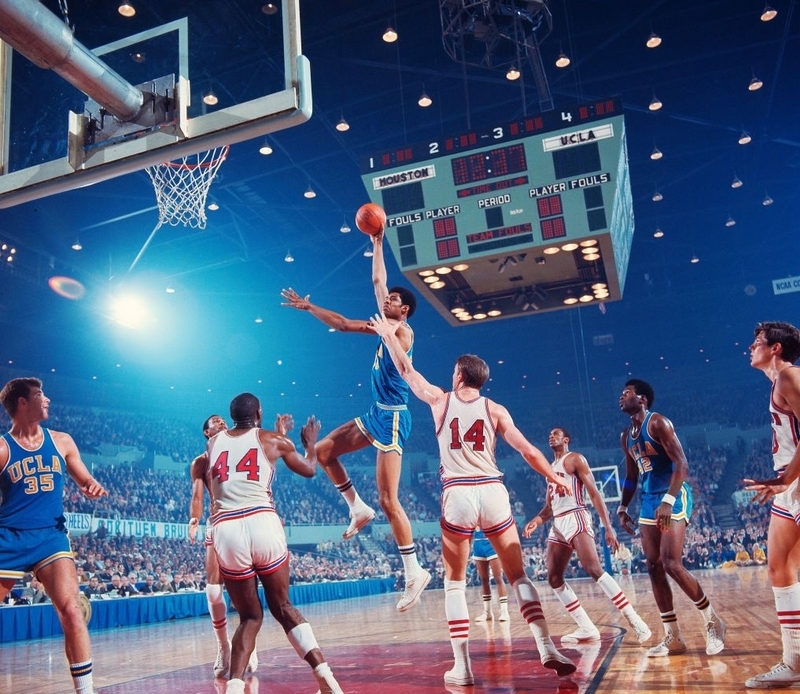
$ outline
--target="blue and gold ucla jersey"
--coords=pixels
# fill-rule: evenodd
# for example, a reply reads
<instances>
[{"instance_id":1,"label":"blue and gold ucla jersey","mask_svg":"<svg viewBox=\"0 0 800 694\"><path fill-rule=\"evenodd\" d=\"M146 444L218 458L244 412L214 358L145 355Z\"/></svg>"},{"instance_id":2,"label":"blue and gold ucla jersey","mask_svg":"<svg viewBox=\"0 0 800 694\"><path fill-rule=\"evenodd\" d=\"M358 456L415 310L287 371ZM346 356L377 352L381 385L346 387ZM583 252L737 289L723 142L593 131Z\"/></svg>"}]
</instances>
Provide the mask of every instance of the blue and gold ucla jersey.
<instances>
[{"instance_id":1,"label":"blue and gold ucla jersey","mask_svg":"<svg viewBox=\"0 0 800 694\"><path fill-rule=\"evenodd\" d=\"M43 439L41 446L35 450L24 449L8 432L2 436L9 449L9 461L0 472L0 492L2 499L0 506L0 526L7 528L24 529L54 528L63 525L63 493L66 462L55 446L49 430L42 427Z\"/></svg>"},{"instance_id":2,"label":"blue and gold ucla jersey","mask_svg":"<svg viewBox=\"0 0 800 694\"><path fill-rule=\"evenodd\" d=\"M673 463L665 451L662 445L653 439L648 432L649 421L653 413L647 412L641 426L638 436L632 438L630 427L626 435L626 450L633 460L637 463L641 488L644 493L652 493L663 494L668 492L673 470Z\"/></svg>"},{"instance_id":3,"label":"blue and gold ucla jersey","mask_svg":"<svg viewBox=\"0 0 800 694\"><path fill-rule=\"evenodd\" d=\"M407 405L409 398L409 387L400 375L389 354L383 342L379 340L371 372L371 384L373 400L377 403L389 406ZM412 344L406 353L410 359L413 354L413 333L412 335Z\"/></svg>"}]
</instances>

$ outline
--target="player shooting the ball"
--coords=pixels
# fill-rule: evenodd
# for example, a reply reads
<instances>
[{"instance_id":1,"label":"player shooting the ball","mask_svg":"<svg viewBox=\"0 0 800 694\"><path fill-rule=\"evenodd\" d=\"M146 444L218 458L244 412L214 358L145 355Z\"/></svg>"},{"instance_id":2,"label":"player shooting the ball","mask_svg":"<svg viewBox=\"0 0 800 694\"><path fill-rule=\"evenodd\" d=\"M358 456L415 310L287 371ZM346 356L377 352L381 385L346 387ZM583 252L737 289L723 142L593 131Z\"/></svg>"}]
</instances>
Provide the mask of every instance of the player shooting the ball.
<instances>
[{"instance_id":1,"label":"player shooting the ball","mask_svg":"<svg viewBox=\"0 0 800 694\"><path fill-rule=\"evenodd\" d=\"M380 505L386 516L403 562L405 577L405 590L396 607L402 612L415 605L431 578L430 573L419 565L410 522L398 496L403 447L411 431L411 415L408 409L409 389L379 339L371 373L373 404L367 413L339 426L316 444L316 458L349 506L350 524L342 536L346 539L353 537L376 516L374 509L361 499L340 459L342 455L373 445L376 449L376 483ZM413 348L413 331L406 321L412 316L416 307L416 297L409 289L398 286L387 288L387 275L383 251L384 228L371 237L373 245L372 281L379 310L391 324L399 324L396 334L405 353L411 358ZM302 297L290 287L281 292L287 306L310 313L320 321L339 331L376 335L367 320L354 320L311 303L308 296Z\"/></svg>"}]
</instances>

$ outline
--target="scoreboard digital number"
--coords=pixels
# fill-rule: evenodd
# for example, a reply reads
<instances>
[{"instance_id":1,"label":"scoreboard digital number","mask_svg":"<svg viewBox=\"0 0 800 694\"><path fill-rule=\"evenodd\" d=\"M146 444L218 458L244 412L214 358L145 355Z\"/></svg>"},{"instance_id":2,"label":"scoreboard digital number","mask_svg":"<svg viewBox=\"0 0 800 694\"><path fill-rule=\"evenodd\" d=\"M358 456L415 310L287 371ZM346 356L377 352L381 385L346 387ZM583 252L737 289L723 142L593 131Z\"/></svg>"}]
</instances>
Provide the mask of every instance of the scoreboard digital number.
<instances>
[{"instance_id":1,"label":"scoreboard digital number","mask_svg":"<svg viewBox=\"0 0 800 694\"><path fill-rule=\"evenodd\" d=\"M373 154L361 160L362 179L371 200L383 206L387 216L386 237L403 273L414 279L420 270L460 262L474 266L481 259L500 259L533 249L542 249L576 239L608 237L603 267L615 260L605 278L621 290L633 228L623 114L620 100L615 97L529 117L502 125ZM502 291L502 285L485 278L471 288L475 298ZM437 307L443 315L449 314L447 301L440 296ZM612 218L626 228L612 230Z\"/></svg>"}]
</instances>

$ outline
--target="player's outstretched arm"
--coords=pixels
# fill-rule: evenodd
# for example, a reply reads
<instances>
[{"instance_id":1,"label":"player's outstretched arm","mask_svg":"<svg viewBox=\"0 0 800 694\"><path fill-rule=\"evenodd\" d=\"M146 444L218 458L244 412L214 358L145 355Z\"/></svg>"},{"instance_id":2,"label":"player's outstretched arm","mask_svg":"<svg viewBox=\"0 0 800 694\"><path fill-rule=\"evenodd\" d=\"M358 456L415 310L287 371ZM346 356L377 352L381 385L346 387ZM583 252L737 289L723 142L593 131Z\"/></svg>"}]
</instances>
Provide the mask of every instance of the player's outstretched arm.
<instances>
[{"instance_id":1,"label":"player's outstretched arm","mask_svg":"<svg viewBox=\"0 0 800 694\"><path fill-rule=\"evenodd\" d=\"M489 401L491 414L498 434L524 458L530 467L550 482L564 489L567 494L571 495L571 488L565 480L554 473L551 466L540 450L526 439L520 430L516 427L510 414L505 407L493 401Z\"/></svg>"},{"instance_id":2,"label":"player's outstretched arm","mask_svg":"<svg viewBox=\"0 0 800 694\"><path fill-rule=\"evenodd\" d=\"M55 444L64 457L68 472L86 497L93 499L109 495L102 485L95 480L82 460L80 453L72 437L64 432L51 431Z\"/></svg>"},{"instance_id":3,"label":"player's outstretched arm","mask_svg":"<svg viewBox=\"0 0 800 694\"><path fill-rule=\"evenodd\" d=\"M542 508L525 526L523 530L523 537L530 538L537 528L543 525L552 518L552 507L550 501L549 493L547 493L545 499L545 504Z\"/></svg>"},{"instance_id":4,"label":"player's outstretched arm","mask_svg":"<svg viewBox=\"0 0 800 694\"><path fill-rule=\"evenodd\" d=\"M282 458L289 469L296 474L309 478L315 476L317 465L315 447L321 427L321 423L313 415L308 418L307 422L301 429L301 440L305 448L305 456L301 455L297 450L293 442L287 437L263 430L259 430L259 437L263 445L268 446L270 441L274 441L278 457Z\"/></svg>"},{"instance_id":5,"label":"player's outstretched arm","mask_svg":"<svg viewBox=\"0 0 800 694\"><path fill-rule=\"evenodd\" d=\"M593 474L586 458L579 453L571 452L565 461L565 467L580 479L592 504L597 512L605 531L605 540L611 551L615 552L619 546L615 531L612 525L610 515L602 495L598 489Z\"/></svg>"},{"instance_id":6,"label":"player's outstretched arm","mask_svg":"<svg viewBox=\"0 0 800 694\"><path fill-rule=\"evenodd\" d=\"M372 268L372 282L379 312L383 312L383 306L388 293L387 276L383 247L384 230L382 229L379 233L371 236L373 245Z\"/></svg>"},{"instance_id":7,"label":"player's outstretched arm","mask_svg":"<svg viewBox=\"0 0 800 694\"><path fill-rule=\"evenodd\" d=\"M367 321L350 319L334 311L313 304L310 300L310 295L302 297L291 288L281 290L281 296L285 300L282 305L308 312L323 323L341 332L351 332L372 333Z\"/></svg>"},{"instance_id":8,"label":"player's outstretched arm","mask_svg":"<svg viewBox=\"0 0 800 694\"><path fill-rule=\"evenodd\" d=\"M397 334L403 324L399 322L395 323L390 322L381 314L376 314L369 322L370 328L381 337L386 348L401 377L406 381L416 397L432 406L440 402L446 395L442 389L429 383L414 367L406 351Z\"/></svg>"},{"instance_id":9,"label":"player's outstretched arm","mask_svg":"<svg viewBox=\"0 0 800 694\"><path fill-rule=\"evenodd\" d=\"M190 504L189 538L190 542L195 543L200 517L201 519L203 511L203 501L205 489L205 483L204 478L207 467L208 455L204 453L196 457L192 462L190 468L190 474L192 481L192 492Z\"/></svg>"}]
</instances>

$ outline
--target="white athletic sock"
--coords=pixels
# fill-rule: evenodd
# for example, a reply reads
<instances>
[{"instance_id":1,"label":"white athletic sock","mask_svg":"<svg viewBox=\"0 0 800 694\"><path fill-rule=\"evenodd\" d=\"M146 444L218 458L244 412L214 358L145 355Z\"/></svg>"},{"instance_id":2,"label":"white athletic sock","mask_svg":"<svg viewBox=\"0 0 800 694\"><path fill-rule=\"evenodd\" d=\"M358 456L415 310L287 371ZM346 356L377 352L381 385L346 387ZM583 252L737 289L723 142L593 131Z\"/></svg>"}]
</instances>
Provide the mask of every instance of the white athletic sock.
<instances>
[{"instance_id":1,"label":"white athletic sock","mask_svg":"<svg viewBox=\"0 0 800 694\"><path fill-rule=\"evenodd\" d=\"M596 627L588 615L574 592L566 582L560 587L554 589L555 594L579 627L588 630L595 630Z\"/></svg>"},{"instance_id":2,"label":"white athletic sock","mask_svg":"<svg viewBox=\"0 0 800 694\"><path fill-rule=\"evenodd\" d=\"M695 605L701 613L705 624L708 624L712 619L715 613L711 604L704 593L701 598L694 602Z\"/></svg>"},{"instance_id":3,"label":"white athletic sock","mask_svg":"<svg viewBox=\"0 0 800 694\"><path fill-rule=\"evenodd\" d=\"M345 482L339 485L335 485L347 503L350 509L361 506L367 506L365 504L358 494L350 478L348 478Z\"/></svg>"},{"instance_id":4,"label":"white athletic sock","mask_svg":"<svg viewBox=\"0 0 800 694\"><path fill-rule=\"evenodd\" d=\"M613 577L605 571L596 581L597 584L609 598L617 608L626 618L630 619L637 614L630 604L626 596L617 582Z\"/></svg>"},{"instance_id":5,"label":"white athletic sock","mask_svg":"<svg viewBox=\"0 0 800 694\"><path fill-rule=\"evenodd\" d=\"M677 617L675 611L673 611L662 613L660 615L665 633L665 635L671 634L676 636L680 634L680 629L677 621Z\"/></svg>"},{"instance_id":6,"label":"white athletic sock","mask_svg":"<svg viewBox=\"0 0 800 694\"><path fill-rule=\"evenodd\" d=\"M92 665L92 660L79 663L71 663L69 666L76 694L94 694L93 686Z\"/></svg>"},{"instance_id":7,"label":"white athletic sock","mask_svg":"<svg viewBox=\"0 0 800 694\"><path fill-rule=\"evenodd\" d=\"M445 608L450 636L450 640L455 662L455 669L462 671L470 671L469 646L469 615L465 591L466 587L466 581L454 581L445 579L444 583L445 595Z\"/></svg>"},{"instance_id":8,"label":"white athletic sock","mask_svg":"<svg viewBox=\"0 0 800 694\"><path fill-rule=\"evenodd\" d=\"M800 671L800 625L797 621L800 610L800 582L787 587L773 587L776 609L781 629L781 634L783 649L783 662L796 671Z\"/></svg>"},{"instance_id":9,"label":"white athletic sock","mask_svg":"<svg viewBox=\"0 0 800 694\"><path fill-rule=\"evenodd\" d=\"M401 556L402 561L406 578L412 578L421 571L421 567L418 561L415 545L412 541L412 544L404 546L398 545L398 550Z\"/></svg>"},{"instance_id":10,"label":"white athletic sock","mask_svg":"<svg viewBox=\"0 0 800 694\"><path fill-rule=\"evenodd\" d=\"M213 628L220 648L224 649L228 648L229 639L227 631L227 612L228 608L224 598L222 585L210 583L206 585L205 591Z\"/></svg>"},{"instance_id":11,"label":"white athletic sock","mask_svg":"<svg viewBox=\"0 0 800 694\"><path fill-rule=\"evenodd\" d=\"M530 629L537 641L545 638L549 639L549 631L544 616L540 600L537 592L533 584L527 577L519 578L513 585L512 588L516 597L521 614L528 624Z\"/></svg>"}]
</instances>

